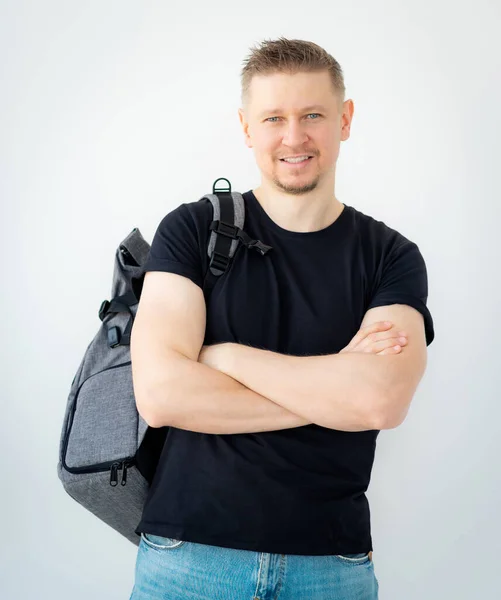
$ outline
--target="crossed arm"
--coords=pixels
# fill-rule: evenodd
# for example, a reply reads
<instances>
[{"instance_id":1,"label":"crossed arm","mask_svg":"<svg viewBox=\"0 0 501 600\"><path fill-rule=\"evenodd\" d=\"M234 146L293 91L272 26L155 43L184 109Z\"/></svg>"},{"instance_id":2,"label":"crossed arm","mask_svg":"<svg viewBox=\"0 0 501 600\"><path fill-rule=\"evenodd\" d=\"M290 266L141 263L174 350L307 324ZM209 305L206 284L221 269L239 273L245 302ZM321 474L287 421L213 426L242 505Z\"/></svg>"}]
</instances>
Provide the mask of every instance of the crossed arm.
<instances>
[{"instance_id":1,"label":"crossed arm","mask_svg":"<svg viewBox=\"0 0 501 600\"><path fill-rule=\"evenodd\" d=\"M146 329L136 329L136 339L131 345L134 384L138 410L150 427L170 426L195 432L218 434L249 433L274 431L312 424L343 431L363 431L380 428L373 411L377 400L378 370L372 368L378 356L354 353L299 357L279 354L238 344L228 343L205 346L195 354L189 355L177 350L164 348L157 365L150 360L141 365L140 336ZM148 394L141 393L141 374L150 368L159 374L156 384Z\"/></svg>"},{"instance_id":2,"label":"crossed arm","mask_svg":"<svg viewBox=\"0 0 501 600\"><path fill-rule=\"evenodd\" d=\"M311 424L348 432L387 429L398 426L404 419L426 363L425 342L405 348L410 351L406 355L384 357L366 353L349 353L315 356L292 356L232 343L226 343L202 347L197 359L172 351L169 361L175 364L150 402L155 411L143 416L151 427L172 426L197 432L222 434L273 431Z\"/></svg>"},{"instance_id":3,"label":"crossed arm","mask_svg":"<svg viewBox=\"0 0 501 600\"><path fill-rule=\"evenodd\" d=\"M198 361L231 377L250 389L311 422L330 428L341 428L346 431L356 431L380 428L379 409L384 391L381 367L381 358L371 354L353 353L313 356L290 356L235 343L224 343L211 346L203 346Z\"/></svg>"},{"instance_id":4,"label":"crossed arm","mask_svg":"<svg viewBox=\"0 0 501 600\"><path fill-rule=\"evenodd\" d=\"M202 348L198 360L203 363L233 378L250 389L265 396L278 405L322 426L347 431L394 428L401 424L407 415L413 397L426 368L427 360L427 349L423 315L412 306L397 303L370 308L365 314L360 328L386 320L398 325L398 330L405 330L409 339L404 351L397 355L379 356L375 354L351 352L331 355L298 357L285 355L232 343L219 344Z\"/></svg>"},{"instance_id":5,"label":"crossed arm","mask_svg":"<svg viewBox=\"0 0 501 600\"><path fill-rule=\"evenodd\" d=\"M388 320L407 332L410 342L399 356L378 356L373 354L352 352L318 356L291 356L233 343L202 346L205 332L205 303L201 289L186 278L171 273L147 272L131 336L131 355L134 389L138 411L151 427L170 426L203 433L237 433L271 431L313 424L344 431L359 431L397 427L403 420L426 363L426 347L422 314L409 306L396 304L368 309L361 326L377 321Z\"/></svg>"}]
</instances>

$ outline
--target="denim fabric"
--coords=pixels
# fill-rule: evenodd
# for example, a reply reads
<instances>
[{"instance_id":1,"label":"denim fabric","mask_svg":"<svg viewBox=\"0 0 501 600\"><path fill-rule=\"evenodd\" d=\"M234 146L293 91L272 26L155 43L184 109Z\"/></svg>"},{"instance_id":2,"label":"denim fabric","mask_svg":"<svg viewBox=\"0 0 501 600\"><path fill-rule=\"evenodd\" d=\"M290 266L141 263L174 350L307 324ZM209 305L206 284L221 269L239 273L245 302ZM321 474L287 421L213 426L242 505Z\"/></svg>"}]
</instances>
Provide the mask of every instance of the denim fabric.
<instances>
[{"instance_id":1,"label":"denim fabric","mask_svg":"<svg viewBox=\"0 0 501 600\"><path fill-rule=\"evenodd\" d=\"M372 554L318 555L274 554L214 546L169 538L142 532L136 561L134 586L129 600L362 600L378 600L379 585L375 575Z\"/></svg>"}]
</instances>

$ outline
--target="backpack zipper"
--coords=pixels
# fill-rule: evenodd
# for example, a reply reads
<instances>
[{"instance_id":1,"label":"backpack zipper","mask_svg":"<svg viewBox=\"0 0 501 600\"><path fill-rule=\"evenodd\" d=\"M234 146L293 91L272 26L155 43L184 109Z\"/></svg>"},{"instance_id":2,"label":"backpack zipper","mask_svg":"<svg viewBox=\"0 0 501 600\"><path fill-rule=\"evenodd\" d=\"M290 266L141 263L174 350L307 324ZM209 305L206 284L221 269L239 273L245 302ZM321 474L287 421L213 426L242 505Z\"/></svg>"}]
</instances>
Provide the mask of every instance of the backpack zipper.
<instances>
[{"instance_id":1,"label":"backpack zipper","mask_svg":"<svg viewBox=\"0 0 501 600\"><path fill-rule=\"evenodd\" d=\"M110 485L114 488L118 483L118 469L123 468L121 483L122 487L126 485L127 477L127 468L136 462L134 461L123 460L125 461L116 461L111 465L110 472Z\"/></svg>"}]
</instances>

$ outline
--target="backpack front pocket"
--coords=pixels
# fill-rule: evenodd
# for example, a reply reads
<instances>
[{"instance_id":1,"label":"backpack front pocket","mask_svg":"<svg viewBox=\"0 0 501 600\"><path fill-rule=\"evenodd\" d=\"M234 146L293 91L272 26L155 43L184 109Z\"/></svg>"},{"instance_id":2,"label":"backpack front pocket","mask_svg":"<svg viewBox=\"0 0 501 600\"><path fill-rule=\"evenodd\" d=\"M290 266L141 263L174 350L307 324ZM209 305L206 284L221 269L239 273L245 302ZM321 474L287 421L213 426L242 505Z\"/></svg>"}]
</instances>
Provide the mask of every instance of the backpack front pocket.
<instances>
[{"instance_id":1,"label":"backpack front pocket","mask_svg":"<svg viewBox=\"0 0 501 600\"><path fill-rule=\"evenodd\" d=\"M97 470L104 470L116 462L134 458L138 445L138 434L139 414L137 410L133 388L131 361L107 368L86 378L78 387L72 405L70 417L63 446L62 461L65 468L72 473L91 472Z\"/></svg>"}]
</instances>

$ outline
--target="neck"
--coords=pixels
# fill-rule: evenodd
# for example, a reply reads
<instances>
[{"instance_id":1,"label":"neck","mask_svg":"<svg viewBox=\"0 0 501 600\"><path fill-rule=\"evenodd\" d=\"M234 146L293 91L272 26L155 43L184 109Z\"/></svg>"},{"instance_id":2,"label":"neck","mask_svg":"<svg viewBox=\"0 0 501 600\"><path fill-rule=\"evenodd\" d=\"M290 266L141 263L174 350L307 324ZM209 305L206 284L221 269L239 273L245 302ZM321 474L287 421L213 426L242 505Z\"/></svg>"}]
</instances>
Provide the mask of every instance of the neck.
<instances>
[{"instance_id":1,"label":"neck","mask_svg":"<svg viewBox=\"0 0 501 600\"><path fill-rule=\"evenodd\" d=\"M278 225L284 229L295 232L313 232L326 228L336 220L344 209L344 205L336 198L334 192L324 193L316 189L301 195L294 195L275 188L269 190L263 183L252 192L270 218Z\"/></svg>"}]
</instances>

